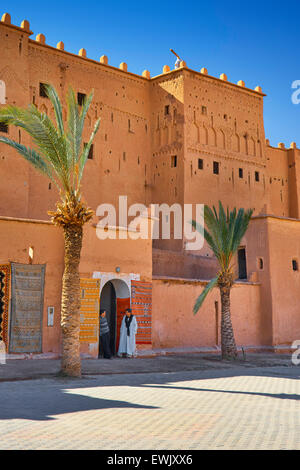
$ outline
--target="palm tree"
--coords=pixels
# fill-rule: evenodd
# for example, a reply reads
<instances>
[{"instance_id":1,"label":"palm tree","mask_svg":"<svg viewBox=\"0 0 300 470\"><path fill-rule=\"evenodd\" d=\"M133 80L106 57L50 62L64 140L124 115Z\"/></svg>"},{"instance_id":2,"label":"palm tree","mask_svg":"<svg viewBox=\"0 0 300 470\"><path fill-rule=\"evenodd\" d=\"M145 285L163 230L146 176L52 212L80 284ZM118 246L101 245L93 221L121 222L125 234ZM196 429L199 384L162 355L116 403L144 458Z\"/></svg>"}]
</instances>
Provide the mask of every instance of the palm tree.
<instances>
[{"instance_id":1,"label":"palm tree","mask_svg":"<svg viewBox=\"0 0 300 470\"><path fill-rule=\"evenodd\" d=\"M32 104L26 109L8 105L0 109L0 122L19 127L30 135L34 148L30 148L0 135L0 141L12 147L39 171L50 179L56 186L60 195L60 199L57 203L55 212L48 212L53 223L63 229L64 235L64 270L62 286L61 315L62 339L62 355L61 374L81 377L80 347L79 340L80 318L80 285L79 268L83 231L83 225L93 217L93 212L81 199L81 183L84 169L92 143L100 124L99 118L96 122L87 145L83 145L82 138L85 119L94 93L89 94L80 108L77 103L74 91L70 88L66 98L68 112L66 130L63 121L62 104L54 87L48 84L45 88L54 110L55 123L46 114L42 113Z\"/></svg>"},{"instance_id":2,"label":"palm tree","mask_svg":"<svg viewBox=\"0 0 300 470\"><path fill-rule=\"evenodd\" d=\"M204 289L196 301L193 310L194 314L197 313L208 293L216 286L220 289L221 303L221 343L222 359L231 359L237 357L237 351L231 319L230 304L230 293L234 280L234 275L232 263L233 257L237 251L243 237L248 227L253 211L252 209L247 210L239 209L234 208L230 213L228 207L226 215L220 200L219 203L219 215L214 206L212 211L206 204L204 210L204 215L205 223L207 228L204 228L204 237L217 259L219 266L219 270L215 278L210 281ZM203 234L203 230L197 222L192 221L193 227Z\"/></svg>"}]
</instances>

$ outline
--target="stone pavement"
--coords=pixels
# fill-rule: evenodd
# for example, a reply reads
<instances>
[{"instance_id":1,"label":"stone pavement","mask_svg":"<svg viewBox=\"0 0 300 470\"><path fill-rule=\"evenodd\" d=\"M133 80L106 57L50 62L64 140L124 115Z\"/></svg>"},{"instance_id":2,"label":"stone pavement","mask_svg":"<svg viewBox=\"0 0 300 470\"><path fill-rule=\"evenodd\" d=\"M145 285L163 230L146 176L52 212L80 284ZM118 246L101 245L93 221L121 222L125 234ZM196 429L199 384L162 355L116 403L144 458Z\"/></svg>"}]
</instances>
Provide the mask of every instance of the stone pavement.
<instances>
[{"instance_id":1,"label":"stone pavement","mask_svg":"<svg viewBox=\"0 0 300 470\"><path fill-rule=\"evenodd\" d=\"M240 353L238 361L230 362L221 362L219 354L181 353L181 354L150 357L141 357L130 359L122 358L114 358L110 360L100 359L82 359L82 369L83 375L114 374L162 372L171 372L201 370L230 369L238 365L245 368L273 366L279 366L292 367L291 355L287 354L257 353L250 353L246 355L246 362ZM0 381L15 380L24 380L55 376L60 371L60 361L56 359L8 359L5 365L0 363Z\"/></svg>"},{"instance_id":2,"label":"stone pavement","mask_svg":"<svg viewBox=\"0 0 300 470\"><path fill-rule=\"evenodd\" d=\"M171 372L153 372L86 376L82 379L52 377L26 381L9 381L0 383L0 449L150 449L154 450L165 449L300 449L300 431L299 384L300 366L276 365L255 367L235 364L228 367Z\"/></svg>"}]
</instances>

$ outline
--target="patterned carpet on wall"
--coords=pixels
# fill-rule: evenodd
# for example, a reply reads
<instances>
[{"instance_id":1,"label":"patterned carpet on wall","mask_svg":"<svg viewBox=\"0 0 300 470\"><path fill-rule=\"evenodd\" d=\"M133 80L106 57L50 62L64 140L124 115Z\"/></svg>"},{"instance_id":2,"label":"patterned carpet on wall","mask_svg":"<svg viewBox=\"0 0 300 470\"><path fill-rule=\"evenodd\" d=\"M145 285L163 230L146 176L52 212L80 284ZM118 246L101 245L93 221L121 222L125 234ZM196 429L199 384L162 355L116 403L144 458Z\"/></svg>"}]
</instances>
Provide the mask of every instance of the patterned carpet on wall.
<instances>
[{"instance_id":1,"label":"patterned carpet on wall","mask_svg":"<svg viewBox=\"0 0 300 470\"><path fill-rule=\"evenodd\" d=\"M44 291L45 265L28 265L15 263L11 263L12 291L12 302L10 326L9 352L14 353L19 353L42 352L42 329L43 311Z\"/></svg>"},{"instance_id":2,"label":"patterned carpet on wall","mask_svg":"<svg viewBox=\"0 0 300 470\"><path fill-rule=\"evenodd\" d=\"M132 293L131 304L132 312L136 317L138 325L138 329L136 337L136 344L151 344L152 330L152 282L132 281L131 284L132 289Z\"/></svg>"},{"instance_id":3,"label":"patterned carpet on wall","mask_svg":"<svg viewBox=\"0 0 300 470\"><path fill-rule=\"evenodd\" d=\"M0 265L0 341L4 342L7 350L8 338L8 322L9 300L10 278L10 265Z\"/></svg>"}]
</instances>

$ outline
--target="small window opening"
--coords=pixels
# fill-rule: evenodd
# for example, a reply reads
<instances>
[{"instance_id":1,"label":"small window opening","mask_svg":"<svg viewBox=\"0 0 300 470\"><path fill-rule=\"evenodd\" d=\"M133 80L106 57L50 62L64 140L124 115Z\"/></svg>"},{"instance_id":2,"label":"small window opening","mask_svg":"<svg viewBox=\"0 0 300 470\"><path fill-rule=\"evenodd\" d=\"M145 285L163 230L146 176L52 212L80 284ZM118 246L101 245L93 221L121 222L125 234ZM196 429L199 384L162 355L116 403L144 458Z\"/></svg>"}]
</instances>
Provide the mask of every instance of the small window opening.
<instances>
[{"instance_id":1,"label":"small window opening","mask_svg":"<svg viewBox=\"0 0 300 470\"><path fill-rule=\"evenodd\" d=\"M77 102L79 106L82 106L86 98L86 94L78 92L77 95Z\"/></svg>"},{"instance_id":2,"label":"small window opening","mask_svg":"<svg viewBox=\"0 0 300 470\"><path fill-rule=\"evenodd\" d=\"M7 133L8 133L8 125L3 122L0 122L0 132Z\"/></svg>"},{"instance_id":3,"label":"small window opening","mask_svg":"<svg viewBox=\"0 0 300 470\"><path fill-rule=\"evenodd\" d=\"M202 170L203 168L203 159L200 159L199 157L198 162L198 169Z\"/></svg>"},{"instance_id":4,"label":"small window opening","mask_svg":"<svg viewBox=\"0 0 300 470\"><path fill-rule=\"evenodd\" d=\"M263 268L263 260L264 259L260 258L258 260L258 266L261 271Z\"/></svg>"},{"instance_id":5,"label":"small window opening","mask_svg":"<svg viewBox=\"0 0 300 470\"><path fill-rule=\"evenodd\" d=\"M214 160L213 165L213 173L215 174L219 174L219 162L215 162Z\"/></svg>"},{"instance_id":6,"label":"small window opening","mask_svg":"<svg viewBox=\"0 0 300 470\"><path fill-rule=\"evenodd\" d=\"M238 251L238 267L239 279L247 279L247 275L246 256L246 249L244 248L239 248Z\"/></svg>"},{"instance_id":7,"label":"small window opening","mask_svg":"<svg viewBox=\"0 0 300 470\"><path fill-rule=\"evenodd\" d=\"M47 84L43 83L40 83L39 86L39 91L40 97L48 98L48 94L47 96L46 90Z\"/></svg>"},{"instance_id":8,"label":"small window opening","mask_svg":"<svg viewBox=\"0 0 300 470\"><path fill-rule=\"evenodd\" d=\"M165 115L169 115L169 105L165 105L164 112Z\"/></svg>"},{"instance_id":9,"label":"small window opening","mask_svg":"<svg viewBox=\"0 0 300 470\"><path fill-rule=\"evenodd\" d=\"M239 168L239 178L243 178L243 169L241 168Z\"/></svg>"},{"instance_id":10,"label":"small window opening","mask_svg":"<svg viewBox=\"0 0 300 470\"><path fill-rule=\"evenodd\" d=\"M257 171L255 171L255 181L258 182L259 182L259 172Z\"/></svg>"},{"instance_id":11,"label":"small window opening","mask_svg":"<svg viewBox=\"0 0 300 470\"><path fill-rule=\"evenodd\" d=\"M173 155L172 157L171 155L171 166L172 168L177 167L177 155Z\"/></svg>"},{"instance_id":12,"label":"small window opening","mask_svg":"<svg viewBox=\"0 0 300 470\"><path fill-rule=\"evenodd\" d=\"M201 111L203 115L207 115L207 107L206 106L202 106L201 109Z\"/></svg>"},{"instance_id":13,"label":"small window opening","mask_svg":"<svg viewBox=\"0 0 300 470\"><path fill-rule=\"evenodd\" d=\"M292 265L293 271L298 271L298 261L295 259L292 260Z\"/></svg>"}]
</instances>

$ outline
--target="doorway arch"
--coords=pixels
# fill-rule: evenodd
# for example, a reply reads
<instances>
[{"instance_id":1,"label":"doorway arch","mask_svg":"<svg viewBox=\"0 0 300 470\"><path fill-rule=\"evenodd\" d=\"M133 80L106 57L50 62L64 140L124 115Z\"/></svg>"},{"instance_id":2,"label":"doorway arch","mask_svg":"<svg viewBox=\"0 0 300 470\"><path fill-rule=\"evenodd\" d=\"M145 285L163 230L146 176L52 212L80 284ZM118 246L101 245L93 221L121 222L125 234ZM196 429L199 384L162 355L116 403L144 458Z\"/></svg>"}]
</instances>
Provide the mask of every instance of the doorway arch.
<instances>
[{"instance_id":1,"label":"doorway arch","mask_svg":"<svg viewBox=\"0 0 300 470\"><path fill-rule=\"evenodd\" d=\"M116 355L118 348L121 323L126 308L130 307L130 291L128 285L123 279L109 279L103 286L100 293L100 309L105 309L107 313L107 319L110 330L110 346L112 355ZM99 357L103 354L101 347L100 337L99 340Z\"/></svg>"}]
</instances>

